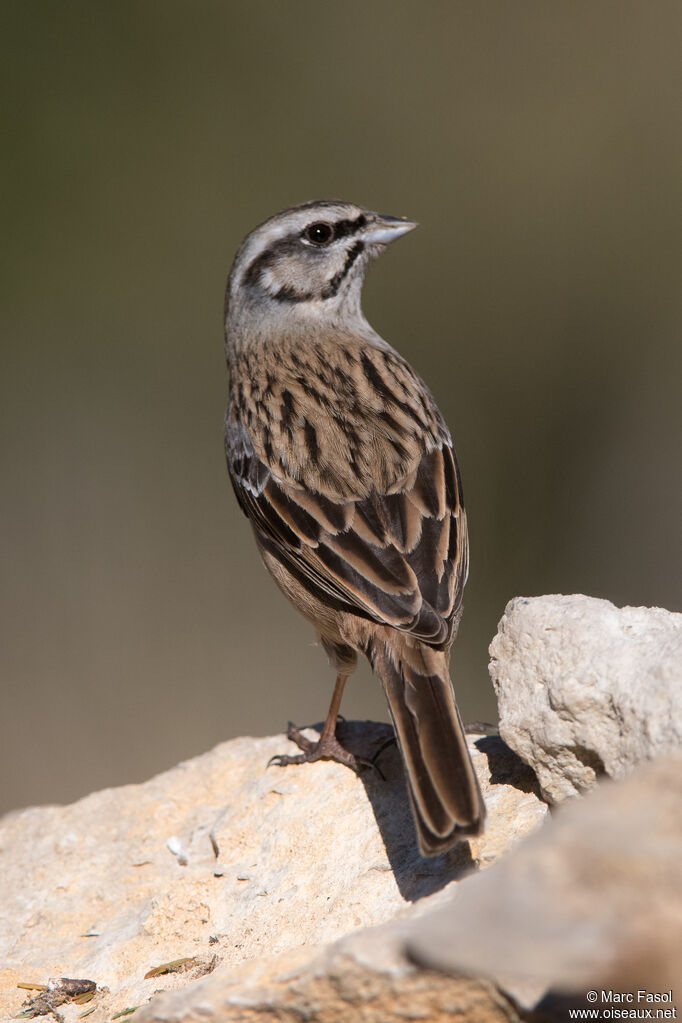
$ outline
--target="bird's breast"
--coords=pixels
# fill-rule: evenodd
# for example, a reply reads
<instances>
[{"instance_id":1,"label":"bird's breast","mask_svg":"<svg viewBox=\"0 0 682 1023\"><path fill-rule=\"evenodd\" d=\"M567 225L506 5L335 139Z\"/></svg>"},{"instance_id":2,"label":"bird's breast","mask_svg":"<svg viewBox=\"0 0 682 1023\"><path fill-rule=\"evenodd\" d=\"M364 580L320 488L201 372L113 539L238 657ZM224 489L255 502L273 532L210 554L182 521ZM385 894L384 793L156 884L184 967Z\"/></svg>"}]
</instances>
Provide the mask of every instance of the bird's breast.
<instances>
[{"instance_id":1,"label":"bird's breast","mask_svg":"<svg viewBox=\"0 0 682 1023\"><path fill-rule=\"evenodd\" d=\"M255 452L276 477L340 500L366 497L372 490L387 494L398 487L416 470L423 454L450 438L429 392L405 361L390 349L379 349L356 339L281 339L278 344L243 354L231 367L231 391L232 413L250 434Z\"/></svg>"}]
</instances>

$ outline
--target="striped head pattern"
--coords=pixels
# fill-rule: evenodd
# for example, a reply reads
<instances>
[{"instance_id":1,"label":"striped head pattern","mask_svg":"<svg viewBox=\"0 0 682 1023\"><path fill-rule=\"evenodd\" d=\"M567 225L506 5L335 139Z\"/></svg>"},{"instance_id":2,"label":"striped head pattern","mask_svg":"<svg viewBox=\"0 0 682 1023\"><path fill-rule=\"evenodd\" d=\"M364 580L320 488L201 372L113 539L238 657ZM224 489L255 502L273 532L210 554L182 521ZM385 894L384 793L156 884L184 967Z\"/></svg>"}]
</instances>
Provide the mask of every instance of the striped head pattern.
<instances>
[{"instance_id":1,"label":"striped head pattern","mask_svg":"<svg viewBox=\"0 0 682 1023\"><path fill-rule=\"evenodd\" d=\"M287 209L270 218L249 234L238 251L229 277L226 299L226 316L228 324L259 317L275 316L281 321L297 314L335 319L341 314L347 317L359 314L361 288L368 262L382 251L388 243L416 227L415 221L382 215L351 203L336 201L316 201Z\"/></svg>"}]
</instances>

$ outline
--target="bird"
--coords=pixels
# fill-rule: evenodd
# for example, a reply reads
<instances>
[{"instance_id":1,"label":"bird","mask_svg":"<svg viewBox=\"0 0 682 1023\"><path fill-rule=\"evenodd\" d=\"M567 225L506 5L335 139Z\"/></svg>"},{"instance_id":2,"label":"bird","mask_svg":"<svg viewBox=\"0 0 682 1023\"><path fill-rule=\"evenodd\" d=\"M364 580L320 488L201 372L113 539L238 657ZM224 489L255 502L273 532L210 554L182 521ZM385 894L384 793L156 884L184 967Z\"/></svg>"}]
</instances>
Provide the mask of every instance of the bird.
<instances>
[{"instance_id":1,"label":"bird","mask_svg":"<svg viewBox=\"0 0 682 1023\"><path fill-rule=\"evenodd\" d=\"M367 267L390 243L418 226L415 221L377 213L348 201L320 200L286 208L257 226L239 246L228 278L225 302L225 345L229 376L229 400L225 420L225 450L230 479L239 505L250 522L262 560L278 587L313 627L337 674L330 707L318 741L314 743L290 722L287 734L302 752L271 759L278 767L329 758L360 771L363 763L341 745L336 733L342 694L360 653L367 657L384 690L404 769L420 854L427 856L442 854L462 838L482 833L486 811L449 675L450 650L461 619L463 590L468 574L468 535L460 475L449 430L428 388L406 360L372 328L361 310L361 291Z\"/></svg>"}]
</instances>

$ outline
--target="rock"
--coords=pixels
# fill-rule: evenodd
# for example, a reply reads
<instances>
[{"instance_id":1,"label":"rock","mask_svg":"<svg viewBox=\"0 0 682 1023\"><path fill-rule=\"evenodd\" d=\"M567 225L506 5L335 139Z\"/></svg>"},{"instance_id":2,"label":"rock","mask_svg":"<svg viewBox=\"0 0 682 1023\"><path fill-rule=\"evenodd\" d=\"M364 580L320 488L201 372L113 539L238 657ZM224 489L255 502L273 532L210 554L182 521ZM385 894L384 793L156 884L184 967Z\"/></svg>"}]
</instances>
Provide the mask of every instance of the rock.
<instances>
[{"instance_id":1,"label":"rock","mask_svg":"<svg viewBox=\"0 0 682 1023\"><path fill-rule=\"evenodd\" d=\"M577 595L513 599L507 606L490 649L490 674L498 698L501 736L536 772L544 797L553 804L591 788L599 777L623 778L636 764L679 748L682 743L682 615L657 608L618 608L604 600Z\"/></svg>"},{"instance_id":2,"label":"rock","mask_svg":"<svg viewBox=\"0 0 682 1023\"><path fill-rule=\"evenodd\" d=\"M682 956L682 752L641 767L624 782L606 782L583 800L564 805L541 830L521 843L492 869L463 883L441 908L412 922L407 942L408 952L423 966L456 974L463 972L490 979L518 1003L528 1008L552 1003L547 991L585 993L590 989L624 992L645 988L653 992L666 992L679 985Z\"/></svg>"},{"instance_id":3,"label":"rock","mask_svg":"<svg viewBox=\"0 0 682 1023\"><path fill-rule=\"evenodd\" d=\"M404 1023L409 1020L422 1020L431 1023L514 1023L519 1019L512 1000L500 994L489 981L466 977L451 978L417 968L405 956L406 924L417 915L417 909L409 909L404 919L354 932L311 957L296 953L246 962L238 971L218 971L183 990L158 996L136 1014L134 1023L186 1023L200 1019L204 1023L272 1023L273 1019L294 1023L304 1020L314 1023ZM424 899L429 904L436 896Z\"/></svg>"},{"instance_id":4,"label":"rock","mask_svg":"<svg viewBox=\"0 0 682 1023\"><path fill-rule=\"evenodd\" d=\"M363 976L360 1000L376 989L377 1019L389 1020L389 1001L408 991L437 1012L429 986L414 967L397 965L375 939L360 938L355 952L332 944L352 932L409 915L411 903L451 887L478 866L486 866L544 819L547 809L537 796L533 774L496 736L470 737L473 758L488 806L488 828L483 838L463 842L444 856L426 860L419 857L397 752L392 746L379 759L387 780L369 771L359 777L338 764L322 762L283 769L265 766L270 757L289 748L282 735L264 739L235 739L146 782L96 793L70 806L34 808L8 815L0 824L0 1013L18 1014L26 993L15 985L61 977L93 980L97 985L89 1023L98 1023L129 1007L143 1005L159 990L166 990L162 1018L187 1018L209 1006L205 1019L257 1019L262 992L280 987L284 1018L300 1019L296 1005L323 1004L326 998L350 999L350 988ZM369 758L392 732L387 726L346 722L344 742ZM488 986L471 984L453 995L451 978L442 979L443 997L468 999L481 1019L499 1019ZM68 1001L57 1010L70 1023L84 1008ZM172 971L145 976L152 968L171 963ZM156 1018L156 1000L139 1017ZM296 980L276 980L293 969Z\"/></svg>"}]
</instances>

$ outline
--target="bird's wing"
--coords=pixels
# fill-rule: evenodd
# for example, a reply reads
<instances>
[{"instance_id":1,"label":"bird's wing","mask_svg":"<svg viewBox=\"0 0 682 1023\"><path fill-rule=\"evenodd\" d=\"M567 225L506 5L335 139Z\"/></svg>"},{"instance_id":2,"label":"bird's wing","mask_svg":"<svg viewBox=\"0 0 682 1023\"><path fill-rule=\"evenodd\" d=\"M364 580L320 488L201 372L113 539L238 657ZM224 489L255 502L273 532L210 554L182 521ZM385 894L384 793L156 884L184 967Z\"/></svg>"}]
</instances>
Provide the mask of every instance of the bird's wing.
<instances>
[{"instance_id":1,"label":"bird's wing","mask_svg":"<svg viewBox=\"0 0 682 1023\"><path fill-rule=\"evenodd\" d=\"M292 446L278 445L276 432L249 428L233 405L226 420L226 449L229 471L239 503L267 547L315 595L362 616L409 633L428 643L441 646L450 640L453 620L459 610L468 569L468 538L458 470L447 431L429 394L415 375L411 390L421 387L434 408L438 429L423 430L423 412L406 440L400 416L409 418L409 411L397 409L384 392L380 406L367 399L353 427L353 439L347 450L338 452L336 478L333 473L333 453L320 428L330 410L313 407L303 391L275 383L274 408L285 390L289 429L303 437L297 465L292 467ZM348 467L348 453L361 465L375 463L382 468L376 481L365 473L352 485L353 472ZM396 433L405 457L395 458ZM373 369L386 369L381 359L373 359ZM306 432L315 430L315 438L309 436L306 461ZM334 420L340 415L338 404L331 411ZM393 478L386 476L388 464L393 466Z\"/></svg>"}]
</instances>

